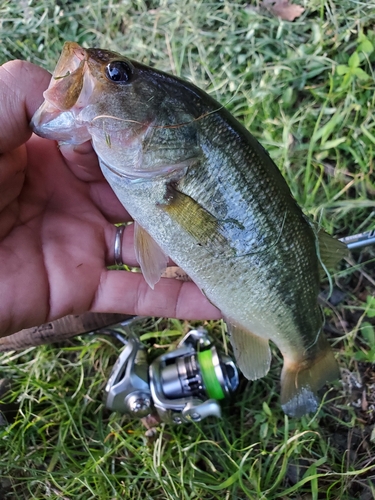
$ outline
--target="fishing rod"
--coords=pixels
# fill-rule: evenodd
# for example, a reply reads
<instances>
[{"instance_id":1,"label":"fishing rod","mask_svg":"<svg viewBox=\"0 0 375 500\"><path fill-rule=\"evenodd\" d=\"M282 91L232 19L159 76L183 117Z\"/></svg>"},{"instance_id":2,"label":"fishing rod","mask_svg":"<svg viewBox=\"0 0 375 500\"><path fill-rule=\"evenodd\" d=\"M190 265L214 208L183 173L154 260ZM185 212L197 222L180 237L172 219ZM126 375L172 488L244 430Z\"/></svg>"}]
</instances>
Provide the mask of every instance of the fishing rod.
<instances>
[{"instance_id":1,"label":"fishing rod","mask_svg":"<svg viewBox=\"0 0 375 500\"><path fill-rule=\"evenodd\" d=\"M339 241L343 242L347 246L349 250L352 250L362 248L366 246L375 244L375 229L372 230L347 236L339 239Z\"/></svg>"}]
</instances>

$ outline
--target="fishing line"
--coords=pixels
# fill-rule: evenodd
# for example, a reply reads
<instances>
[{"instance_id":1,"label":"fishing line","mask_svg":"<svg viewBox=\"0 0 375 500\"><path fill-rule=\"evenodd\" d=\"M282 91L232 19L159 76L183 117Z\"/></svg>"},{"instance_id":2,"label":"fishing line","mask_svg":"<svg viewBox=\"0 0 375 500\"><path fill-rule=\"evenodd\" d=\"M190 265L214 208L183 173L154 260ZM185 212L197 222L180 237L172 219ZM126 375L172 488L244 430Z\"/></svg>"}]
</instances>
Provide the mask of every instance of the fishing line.
<instances>
[{"instance_id":1,"label":"fishing line","mask_svg":"<svg viewBox=\"0 0 375 500\"><path fill-rule=\"evenodd\" d=\"M226 107L235 97L244 83L244 79L238 87L238 88L231 98L224 104L213 110L207 112L189 121L171 125L148 125L152 128L169 129L178 128L189 125L205 118L213 114L217 113L223 109L226 109ZM134 120L117 117L109 115L100 115L92 119L91 123L100 118L108 118L116 120L125 122L138 124L146 127L146 123L141 122Z\"/></svg>"},{"instance_id":2,"label":"fishing line","mask_svg":"<svg viewBox=\"0 0 375 500\"><path fill-rule=\"evenodd\" d=\"M269 252L279 243L284 227L287 215L287 210L285 210L283 219L277 238L275 242L270 245L266 245L265 249L263 248L242 254L232 256L235 258L240 258L245 257L251 255L255 255L261 253L267 254Z\"/></svg>"},{"instance_id":3,"label":"fishing line","mask_svg":"<svg viewBox=\"0 0 375 500\"><path fill-rule=\"evenodd\" d=\"M225 104L221 105L216 109L212 110L201 115L188 122L183 122L179 124L171 125L167 125L153 126L151 127L158 128L177 128L191 124L207 117L213 114L217 113L223 109L226 109L226 107L236 96L244 83L245 79L244 78L240 84L239 84L237 89L236 91L232 96Z\"/></svg>"}]
</instances>

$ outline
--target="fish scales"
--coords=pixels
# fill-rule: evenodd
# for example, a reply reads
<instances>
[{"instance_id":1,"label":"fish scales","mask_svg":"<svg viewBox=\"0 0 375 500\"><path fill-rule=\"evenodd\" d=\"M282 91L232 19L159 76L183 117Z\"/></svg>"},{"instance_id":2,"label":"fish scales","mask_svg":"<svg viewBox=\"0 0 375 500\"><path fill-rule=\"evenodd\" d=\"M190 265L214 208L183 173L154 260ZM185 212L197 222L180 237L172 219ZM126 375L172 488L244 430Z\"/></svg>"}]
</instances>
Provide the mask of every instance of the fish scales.
<instances>
[{"instance_id":1,"label":"fish scales","mask_svg":"<svg viewBox=\"0 0 375 500\"><path fill-rule=\"evenodd\" d=\"M259 243L254 245L241 244L240 249L244 257L234 255L234 261L228 259L231 254L225 251L223 259L214 252L215 246L203 249L172 219L158 206L163 206L167 191L165 179L140 183L137 187L120 179L108 178L120 199L125 200L127 209L171 257L201 288L207 297L215 303L225 315L233 317L242 325L249 325L252 331L264 331L285 352L292 350L305 350L314 344L322 326L322 316L317 304L318 284L317 261L313 231L307 224L301 212L287 190L279 190L272 174L273 164L261 190L261 197L254 189L258 181L262 187L264 164L254 150L249 151L249 146L235 128L224 128L223 109L196 122L207 151L203 159L184 175L178 183L178 190L190 196L215 217L210 197L220 194L220 203L230 217L236 216L244 227L243 234ZM225 186L222 191L213 185L219 173L225 177ZM222 144L238 144L234 154L223 152ZM305 245L292 245L299 232L305 240ZM216 141L209 141L211 129L215 131ZM306 315L306 305L312 303L316 305ZM210 189L205 189L207 178L211 178ZM245 173L245 169L251 172L251 183ZM315 270L315 282L311 280L311 272ZM225 130L226 136L218 135L221 129ZM258 149L269 160L262 147ZM280 275L280 266L284 266L284 272ZM284 309L285 301L292 305ZM274 167L276 175L281 177L279 171ZM296 331L302 331L303 335L296 335ZM271 185L273 189L265 189ZM289 272L285 272L286 264ZM285 222L285 212L288 218Z\"/></svg>"},{"instance_id":2,"label":"fish scales","mask_svg":"<svg viewBox=\"0 0 375 500\"><path fill-rule=\"evenodd\" d=\"M118 197L135 221L135 251L146 280L153 287L162 274L167 255L190 276L203 292L222 312L227 324L238 365L247 378L254 379L266 375L272 357L267 341L272 340L283 353L284 363L281 379L281 400L285 413L297 416L316 409L318 404L316 392L324 383L337 377L338 371L332 352L322 333L323 318L317 302L319 287L319 261L326 248L334 248L338 261L344 250L322 231L318 234L296 203L282 175L261 145L225 108L193 84L128 59L118 54L100 49L84 49L69 41L64 48L49 87L44 95L46 100L33 117L32 126L35 132L43 137L76 144L91 138L104 175Z\"/></svg>"},{"instance_id":3,"label":"fish scales","mask_svg":"<svg viewBox=\"0 0 375 500\"><path fill-rule=\"evenodd\" d=\"M306 221L289 192L281 193L277 185L279 171L272 165L273 172L264 177L264 165L247 143L241 144L241 139L234 128L229 129L224 126L226 122L220 115L223 111L203 119L200 124L202 137L212 137L215 129L217 136L217 143L207 140L205 161L185 175L179 183L179 189L196 200L218 219L239 219L246 237L242 237L241 244L235 257L238 261L239 255L244 254L242 265L236 262L238 270L242 275L241 284L247 283L249 290L244 294L250 296L254 284L260 282L260 286L274 291L264 305L266 311L274 311L278 304L287 304L294 309L294 320L297 320L299 330L306 332L313 332L313 338L302 338L306 347L312 343L321 327L322 317L318 306L306 316L306 305L315 304L319 289L318 267L315 246L315 236L312 229L306 228ZM279 266L288 266L287 273L279 274ZM303 245L297 246L293 244L295 239L304 240ZM255 279L251 276L252 269L260 269ZM237 142L237 149L232 154L233 142ZM236 277L231 270L230 279L235 282ZM294 286L290 286L290 280L294 280ZM220 182L220 178L225 178L225 182ZM315 275L315 282L310 278Z\"/></svg>"}]
</instances>

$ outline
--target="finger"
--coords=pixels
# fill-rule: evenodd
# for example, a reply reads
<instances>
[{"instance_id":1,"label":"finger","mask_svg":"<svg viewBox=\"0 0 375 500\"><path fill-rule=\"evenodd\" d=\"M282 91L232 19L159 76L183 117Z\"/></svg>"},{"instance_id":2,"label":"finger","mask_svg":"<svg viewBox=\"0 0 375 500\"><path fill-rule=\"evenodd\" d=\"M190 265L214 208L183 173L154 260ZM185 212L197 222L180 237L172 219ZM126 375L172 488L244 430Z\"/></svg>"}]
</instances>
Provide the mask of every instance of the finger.
<instances>
[{"instance_id":1,"label":"finger","mask_svg":"<svg viewBox=\"0 0 375 500\"><path fill-rule=\"evenodd\" d=\"M104 178L100 168L97 156L93 149L90 141L76 146L65 144L60 144L60 151L67 161L67 164L71 171L81 180L89 182L92 181L103 180Z\"/></svg>"},{"instance_id":2,"label":"finger","mask_svg":"<svg viewBox=\"0 0 375 500\"><path fill-rule=\"evenodd\" d=\"M124 226L121 241L121 259L124 264L131 267L139 267L139 264L136 258L134 244L134 224L129 224ZM115 262L115 240L118 227L114 225L109 225L105 231L105 238L107 246L106 255L106 266L112 266ZM176 266L173 260L169 258L167 266Z\"/></svg>"},{"instance_id":3,"label":"finger","mask_svg":"<svg viewBox=\"0 0 375 500\"><path fill-rule=\"evenodd\" d=\"M17 148L17 149L4 154L0 158L0 211L1 211L18 196L22 188L24 180L24 176L27 158L25 148Z\"/></svg>"},{"instance_id":4,"label":"finger","mask_svg":"<svg viewBox=\"0 0 375 500\"><path fill-rule=\"evenodd\" d=\"M154 291L149 287L141 274L123 271L103 271L100 284L90 310L96 312L110 312L150 316L167 317L191 320L221 319L221 312L210 303L194 283L162 278L155 286Z\"/></svg>"},{"instance_id":5,"label":"finger","mask_svg":"<svg viewBox=\"0 0 375 500\"><path fill-rule=\"evenodd\" d=\"M90 140L78 145L68 144L61 144L60 149L63 155L70 161L74 163L80 163L79 159L83 157L92 153L96 155L94 151Z\"/></svg>"},{"instance_id":6,"label":"finger","mask_svg":"<svg viewBox=\"0 0 375 500\"><path fill-rule=\"evenodd\" d=\"M100 168L97 156L93 149L90 141L88 141L78 146L68 145L60 145L60 151L65 158L69 168L77 178L85 182L91 182L90 191L91 197L93 201L107 219L114 224L131 221L131 218L118 199L104 177Z\"/></svg>"},{"instance_id":7,"label":"finger","mask_svg":"<svg viewBox=\"0 0 375 500\"><path fill-rule=\"evenodd\" d=\"M132 218L120 202L108 183L103 178L103 181L91 183L89 187L90 191L90 197L93 202L108 221L114 224L128 222L132 220ZM109 233L108 237L111 238L113 227L109 227Z\"/></svg>"},{"instance_id":8,"label":"finger","mask_svg":"<svg viewBox=\"0 0 375 500\"><path fill-rule=\"evenodd\" d=\"M128 225L124 226L121 243L121 254L122 262L126 265L133 267L140 267L136 259L134 248L134 227L133 223ZM117 227L113 225L109 225L105 230L106 250L106 265L114 265L115 261L114 251L115 247L115 242Z\"/></svg>"},{"instance_id":9,"label":"finger","mask_svg":"<svg viewBox=\"0 0 375 500\"><path fill-rule=\"evenodd\" d=\"M57 163L51 168L45 168L46 162L41 162L40 158L56 158L56 143L52 141L33 135L26 145L28 153L28 166L34 173L36 182L43 191L43 185L52 185L56 184L60 187L57 191L63 195L62 203L64 207L67 207L67 197L71 196L70 204L74 203L74 209L77 209L76 203L81 203L81 199L76 197L78 185L80 185L79 190L83 190L89 197L89 201L95 205L107 220L113 224L117 223L130 221L131 218L119 201L105 179L101 175L99 181L95 182L90 182L83 184L72 176L70 170L66 168L66 160L61 157L58 161L59 169L57 171ZM61 190L61 185L62 181L71 187L67 190ZM44 178L43 182L40 186L40 175Z\"/></svg>"},{"instance_id":10,"label":"finger","mask_svg":"<svg viewBox=\"0 0 375 500\"><path fill-rule=\"evenodd\" d=\"M31 134L29 126L29 122L32 116L43 99L42 93L47 87L51 77L49 73L40 67L24 61L11 61L0 66L0 100L1 104L0 113L0 153L12 150L27 141Z\"/></svg>"}]
</instances>

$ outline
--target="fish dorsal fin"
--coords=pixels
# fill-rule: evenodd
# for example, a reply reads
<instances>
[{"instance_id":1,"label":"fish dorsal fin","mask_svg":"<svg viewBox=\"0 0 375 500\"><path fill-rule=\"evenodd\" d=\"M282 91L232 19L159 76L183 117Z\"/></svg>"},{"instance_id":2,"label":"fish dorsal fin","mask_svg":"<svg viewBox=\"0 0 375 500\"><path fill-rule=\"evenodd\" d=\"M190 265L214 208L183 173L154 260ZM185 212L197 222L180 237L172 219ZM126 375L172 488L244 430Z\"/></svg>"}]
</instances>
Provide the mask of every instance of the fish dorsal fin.
<instances>
[{"instance_id":1,"label":"fish dorsal fin","mask_svg":"<svg viewBox=\"0 0 375 500\"><path fill-rule=\"evenodd\" d=\"M233 348L237 364L244 376L250 380L255 380L264 377L269 371L271 360L271 352L268 339L265 339L254 334L250 331L243 328L237 325L228 318L225 319Z\"/></svg>"},{"instance_id":2,"label":"fish dorsal fin","mask_svg":"<svg viewBox=\"0 0 375 500\"><path fill-rule=\"evenodd\" d=\"M167 268L168 258L160 247L146 231L136 222L134 222L134 243L136 258L141 268L144 277L149 286L153 289L155 284L160 280L161 276Z\"/></svg>"},{"instance_id":3,"label":"fish dorsal fin","mask_svg":"<svg viewBox=\"0 0 375 500\"><path fill-rule=\"evenodd\" d=\"M328 269L332 269L348 254L348 250L346 245L342 242L334 238L322 229L321 228L317 230L317 237L319 249L319 257L324 266Z\"/></svg>"}]
</instances>

